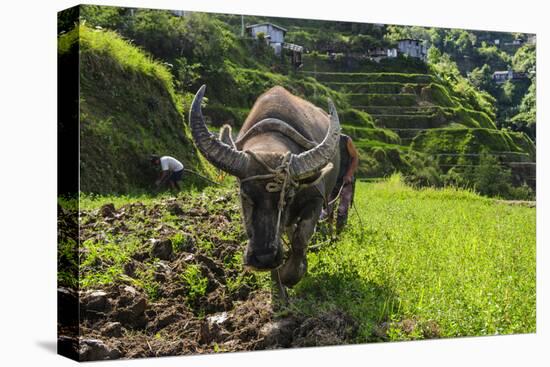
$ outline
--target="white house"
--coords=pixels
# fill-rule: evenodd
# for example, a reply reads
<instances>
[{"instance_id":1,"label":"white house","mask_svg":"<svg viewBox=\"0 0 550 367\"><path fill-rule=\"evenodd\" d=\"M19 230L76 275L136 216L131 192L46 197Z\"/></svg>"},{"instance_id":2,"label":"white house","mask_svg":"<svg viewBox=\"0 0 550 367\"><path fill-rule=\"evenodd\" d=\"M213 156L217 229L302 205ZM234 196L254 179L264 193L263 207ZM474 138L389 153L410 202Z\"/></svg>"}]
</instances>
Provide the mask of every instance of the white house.
<instances>
[{"instance_id":1,"label":"white house","mask_svg":"<svg viewBox=\"0 0 550 367\"><path fill-rule=\"evenodd\" d=\"M398 52L396 48L390 48L392 49L387 49L387 57L390 58L396 58L398 56Z\"/></svg>"},{"instance_id":2,"label":"white house","mask_svg":"<svg viewBox=\"0 0 550 367\"><path fill-rule=\"evenodd\" d=\"M495 71L492 76L493 80L497 83L500 84L512 79L513 77L513 71L511 70L507 70L509 71Z\"/></svg>"},{"instance_id":3,"label":"white house","mask_svg":"<svg viewBox=\"0 0 550 367\"><path fill-rule=\"evenodd\" d=\"M427 48L423 41L418 39L399 39L398 42L398 51L401 53L406 55L410 57L418 58L426 62L427 56Z\"/></svg>"},{"instance_id":4,"label":"white house","mask_svg":"<svg viewBox=\"0 0 550 367\"><path fill-rule=\"evenodd\" d=\"M521 72L516 72L512 70L508 70L506 71L497 71L493 73L492 78L495 83L500 84L505 82L508 80L516 80L527 79L528 77L527 73Z\"/></svg>"},{"instance_id":5,"label":"white house","mask_svg":"<svg viewBox=\"0 0 550 367\"><path fill-rule=\"evenodd\" d=\"M397 49L393 48L379 47L372 47L368 49L366 53L369 59L376 62L380 62L382 59L389 58L393 58L397 57Z\"/></svg>"},{"instance_id":6,"label":"white house","mask_svg":"<svg viewBox=\"0 0 550 367\"><path fill-rule=\"evenodd\" d=\"M280 55L284 41L284 37L287 31L288 30L284 28L271 23L260 23L252 25L246 27L247 31L253 38L257 38L259 34L263 34L266 41L274 50L277 55Z\"/></svg>"}]
</instances>

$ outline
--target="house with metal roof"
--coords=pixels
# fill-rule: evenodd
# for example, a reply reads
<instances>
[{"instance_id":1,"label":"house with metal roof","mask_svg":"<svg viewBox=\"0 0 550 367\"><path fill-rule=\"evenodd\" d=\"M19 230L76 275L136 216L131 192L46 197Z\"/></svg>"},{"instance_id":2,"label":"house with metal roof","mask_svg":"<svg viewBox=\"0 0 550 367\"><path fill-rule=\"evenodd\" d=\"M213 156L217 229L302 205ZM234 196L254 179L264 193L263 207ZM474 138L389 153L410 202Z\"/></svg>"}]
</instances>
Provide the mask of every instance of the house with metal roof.
<instances>
[{"instance_id":1,"label":"house with metal roof","mask_svg":"<svg viewBox=\"0 0 550 367\"><path fill-rule=\"evenodd\" d=\"M260 23L258 24L250 25L246 27L248 33L251 37L256 38L263 37L267 43L273 48L276 55L281 55L284 48L290 55L292 64L297 67L302 64L302 59L303 47L295 44L284 42L284 39L287 29L271 23Z\"/></svg>"},{"instance_id":2,"label":"house with metal roof","mask_svg":"<svg viewBox=\"0 0 550 367\"><path fill-rule=\"evenodd\" d=\"M508 70L506 71L495 71L492 76L493 81L498 84L500 84L504 83L509 80L517 80L526 79L528 78L528 74L523 72L516 72L512 70Z\"/></svg>"},{"instance_id":3,"label":"house with metal roof","mask_svg":"<svg viewBox=\"0 0 550 367\"><path fill-rule=\"evenodd\" d=\"M406 55L410 57L418 58L424 61L428 60L427 59L427 48L423 40L406 38L408 39L402 39L398 40L398 49L399 53Z\"/></svg>"},{"instance_id":4,"label":"house with metal roof","mask_svg":"<svg viewBox=\"0 0 550 367\"><path fill-rule=\"evenodd\" d=\"M284 41L284 37L287 31L285 28L276 25L271 23L260 23L252 25L246 27L247 31L253 38L257 38L261 36L265 39L268 44L272 47L277 55L280 55Z\"/></svg>"}]
</instances>

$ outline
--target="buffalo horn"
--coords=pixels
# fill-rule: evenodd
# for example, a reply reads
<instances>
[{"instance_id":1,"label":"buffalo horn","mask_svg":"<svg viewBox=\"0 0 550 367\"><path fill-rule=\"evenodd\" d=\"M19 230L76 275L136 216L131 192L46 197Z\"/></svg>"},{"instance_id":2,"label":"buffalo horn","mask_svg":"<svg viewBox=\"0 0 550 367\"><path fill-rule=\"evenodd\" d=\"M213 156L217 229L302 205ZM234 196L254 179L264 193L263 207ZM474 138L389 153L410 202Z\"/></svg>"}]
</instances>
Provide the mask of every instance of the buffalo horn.
<instances>
[{"instance_id":1,"label":"buffalo horn","mask_svg":"<svg viewBox=\"0 0 550 367\"><path fill-rule=\"evenodd\" d=\"M247 167L250 159L247 154L232 147L222 142L210 132L206 126L202 112L201 103L205 93L206 85L203 85L196 94L192 104L189 118L192 135L194 141L199 150L209 162L218 168L230 174L240 178L245 177Z\"/></svg>"},{"instance_id":2,"label":"buffalo horn","mask_svg":"<svg viewBox=\"0 0 550 367\"><path fill-rule=\"evenodd\" d=\"M331 161L338 147L340 131L340 125L338 116L334 105L331 99L329 97L328 101L330 121L329 127L326 135L322 142L315 147L299 154L292 156L292 160L290 166L290 172L294 180L301 180L309 177L317 173Z\"/></svg>"}]
</instances>

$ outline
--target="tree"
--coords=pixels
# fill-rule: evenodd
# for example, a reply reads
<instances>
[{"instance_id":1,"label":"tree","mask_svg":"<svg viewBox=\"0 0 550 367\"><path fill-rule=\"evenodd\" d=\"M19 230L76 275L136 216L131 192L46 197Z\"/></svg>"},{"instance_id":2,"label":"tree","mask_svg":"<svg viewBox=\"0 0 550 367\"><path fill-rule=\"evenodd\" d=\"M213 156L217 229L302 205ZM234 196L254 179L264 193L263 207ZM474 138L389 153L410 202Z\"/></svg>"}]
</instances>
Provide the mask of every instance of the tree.
<instances>
[{"instance_id":1,"label":"tree","mask_svg":"<svg viewBox=\"0 0 550 367\"><path fill-rule=\"evenodd\" d=\"M493 70L507 69L509 64L510 58L505 52L501 51L494 45L490 46L483 42L481 47L476 49L477 57L476 57L479 61L489 65Z\"/></svg>"},{"instance_id":2,"label":"tree","mask_svg":"<svg viewBox=\"0 0 550 367\"><path fill-rule=\"evenodd\" d=\"M481 90L484 90L492 94L495 90L490 67L485 63L481 68L477 67L472 70L468 75L468 80L476 87Z\"/></svg>"},{"instance_id":3,"label":"tree","mask_svg":"<svg viewBox=\"0 0 550 367\"><path fill-rule=\"evenodd\" d=\"M512 64L514 71L519 72L524 72L530 75L535 75L536 71L536 49L535 45L531 44L526 44L518 49L514 55L512 59Z\"/></svg>"},{"instance_id":4,"label":"tree","mask_svg":"<svg viewBox=\"0 0 550 367\"><path fill-rule=\"evenodd\" d=\"M522 131L526 133L534 142L536 138L536 84L534 79L527 92L523 97L521 103L519 107L519 113L512 117L510 121L514 130Z\"/></svg>"}]
</instances>

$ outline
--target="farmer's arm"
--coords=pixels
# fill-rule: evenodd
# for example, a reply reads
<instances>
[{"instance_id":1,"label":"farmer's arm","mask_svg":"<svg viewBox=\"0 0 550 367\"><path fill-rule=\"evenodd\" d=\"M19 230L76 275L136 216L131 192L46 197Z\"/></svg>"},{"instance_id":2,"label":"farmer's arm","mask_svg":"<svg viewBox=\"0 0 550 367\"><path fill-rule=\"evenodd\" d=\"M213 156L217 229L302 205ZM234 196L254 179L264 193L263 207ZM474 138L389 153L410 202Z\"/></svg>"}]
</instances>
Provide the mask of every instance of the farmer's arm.
<instances>
[{"instance_id":1,"label":"farmer's arm","mask_svg":"<svg viewBox=\"0 0 550 367\"><path fill-rule=\"evenodd\" d=\"M350 155L351 161L351 163L345 176L344 177L344 182L350 183L354 174L357 169L359 160L359 156L357 151L351 139L351 138L347 140L347 148Z\"/></svg>"},{"instance_id":2,"label":"farmer's arm","mask_svg":"<svg viewBox=\"0 0 550 367\"><path fill-rule=\"evenodd\" d=\"M158 186L164 182L168 176L169 176L170 172L169 170L165 170L161 171L160 175L156 182L155 182L157 186Z\"/></svg>"}]
</instances>

